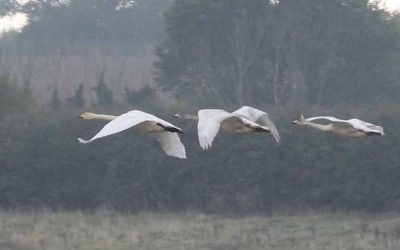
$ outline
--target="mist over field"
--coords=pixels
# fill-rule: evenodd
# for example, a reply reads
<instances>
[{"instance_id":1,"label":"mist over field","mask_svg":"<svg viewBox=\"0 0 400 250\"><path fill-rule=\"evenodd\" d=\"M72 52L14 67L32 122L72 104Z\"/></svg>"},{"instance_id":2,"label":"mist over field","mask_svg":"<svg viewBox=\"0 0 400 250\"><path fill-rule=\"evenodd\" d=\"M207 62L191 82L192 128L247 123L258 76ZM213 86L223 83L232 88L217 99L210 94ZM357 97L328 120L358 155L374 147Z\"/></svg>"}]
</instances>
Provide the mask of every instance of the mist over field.
<instances>
[{"instance_id":1,"label":"mist over field","mask_svg":"<svg viewBox=\"0 0 400 250\"><path fill-rule=\"evenodd\" d=\"M399 249L400 158L400 15L381 8L380 1L354 0L219 0L47 0L22 2L11 0L1 0L0 14L26 13L28 23L19 31L8 31L0 36L0 249L338 249ZM172 119L173 114L196 114L199 109L223 109L231 113L246 104L267 112L279 131L281 140L277 144L270 133L234 134L219 132L209 150L201 150L197 133L197 122ZM154 136L131 130L105 137L86 145L78 143L77 138L90 139L108 122L76 118L85 111L118 116L134 109L151 113L181 128L185 133L179 135L186 149L187 160L166 155ZM291 122L301 116L331 116L346 120L356 118L384 127L385 136L370 136L356 139L295 125Z\"/></svg>"}]
</instances>

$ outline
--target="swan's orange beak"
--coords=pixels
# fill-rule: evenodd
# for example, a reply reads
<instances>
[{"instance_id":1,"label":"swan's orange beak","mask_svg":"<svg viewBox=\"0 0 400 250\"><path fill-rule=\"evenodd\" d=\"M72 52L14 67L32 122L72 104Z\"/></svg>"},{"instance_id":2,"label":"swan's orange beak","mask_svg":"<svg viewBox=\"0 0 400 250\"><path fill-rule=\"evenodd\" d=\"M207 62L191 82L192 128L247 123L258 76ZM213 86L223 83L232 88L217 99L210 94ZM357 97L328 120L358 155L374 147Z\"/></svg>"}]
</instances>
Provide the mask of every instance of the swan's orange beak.
<instances>
[{"instance_id":1,"label":"swan's orange beak","mask_svg":"<svg viewBox=\"0 0 400 250\"><path fill-rule=\"evenodd\" d=\"M82 119L83 119L83 115L82 114L78 116L76 117Z\"/></svg>"}]
</instances>

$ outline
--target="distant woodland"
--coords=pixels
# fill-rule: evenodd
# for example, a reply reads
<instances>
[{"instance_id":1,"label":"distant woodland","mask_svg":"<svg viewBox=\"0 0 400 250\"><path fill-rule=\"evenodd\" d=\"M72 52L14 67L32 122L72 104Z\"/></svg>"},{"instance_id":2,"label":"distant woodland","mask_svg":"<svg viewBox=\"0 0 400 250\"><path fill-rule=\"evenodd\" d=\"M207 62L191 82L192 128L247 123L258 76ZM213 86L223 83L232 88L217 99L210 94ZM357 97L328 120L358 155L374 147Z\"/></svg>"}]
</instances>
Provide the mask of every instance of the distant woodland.
<instances>
[{"instance_id":1,"label":"distant woodland","mask_svg":"<svg viewBox=\"0 0 400 250\"><path fill-rule=\"evenodd\" d=\"M354 0L69 0L40 0L22 5L13 0L2 0L0 13L4 15L16 12L26 12L29 22L21 31L2 34L0 41L0 208L94 209L100 207L126 211L170 211L193 210L214 213L268 213L285 210L291 211L307 209L379 212L400 209L400 15L377 8L380 1ZM203 108L219 108L232 111L243 105L250 105L267 111L279 130L282 140L278 145L270 135L218 135L210 151L202 151L198 145L196 123L172 120L171 115L177 113L194 113ZM106 123L99 121L85 121L75 118L84 111L118 115L132 109L138 109L155 114L183 128L186 133L181 137L188 153L187 161L165 156L155 138L130 130L86 145L78 144L77 137L90 138ZM345 119L356 117L385 127L386 136L352 139L292 125L291 121L298 118L302 113L306 116L330 115Z\"/></svg>"}]
</instances>

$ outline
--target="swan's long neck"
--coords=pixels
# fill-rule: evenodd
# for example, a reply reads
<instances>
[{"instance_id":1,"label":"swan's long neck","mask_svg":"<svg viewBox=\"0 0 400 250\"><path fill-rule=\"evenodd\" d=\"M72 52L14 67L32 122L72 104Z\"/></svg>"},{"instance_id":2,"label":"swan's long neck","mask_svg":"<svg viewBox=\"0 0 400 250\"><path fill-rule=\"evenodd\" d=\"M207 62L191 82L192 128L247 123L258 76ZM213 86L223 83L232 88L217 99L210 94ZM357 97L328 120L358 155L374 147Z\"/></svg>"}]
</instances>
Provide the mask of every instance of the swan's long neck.
<instances>
[{"instance_id":1,"label":"swan's long neck","mask_svg":"<svg viewBox=\"0 0 400 250\"><path fill-rule=\"evenodd\" d=\"M98 114L93 114L92 117L92 119L108 120L110 121L116 118L117 116L112 115Z\"/></svg>"},{"instance_id":2,"label":"swan's long neck","mask_svg":"<svg viewBox=\"0 0 400 250\"><path fill-rule=\"evenodd\" d=\"M177 117L178 119L189 120L198 120L198 116L193 115L189 114L182 114L184 115L180 115L179 117Z\"/></svg>"},{"instance_id":3,"label":"swan's long neck","mask_svg":"<svg viewBox=\"0 0 400 250\"><path fill-rule=\"evenodd\" d=\"M307 126L308 126L324 131L331 131L332 129L332 124L330 124L324 125L315 123L307 121L303 124Z\"/></svg>"}]
</instances>

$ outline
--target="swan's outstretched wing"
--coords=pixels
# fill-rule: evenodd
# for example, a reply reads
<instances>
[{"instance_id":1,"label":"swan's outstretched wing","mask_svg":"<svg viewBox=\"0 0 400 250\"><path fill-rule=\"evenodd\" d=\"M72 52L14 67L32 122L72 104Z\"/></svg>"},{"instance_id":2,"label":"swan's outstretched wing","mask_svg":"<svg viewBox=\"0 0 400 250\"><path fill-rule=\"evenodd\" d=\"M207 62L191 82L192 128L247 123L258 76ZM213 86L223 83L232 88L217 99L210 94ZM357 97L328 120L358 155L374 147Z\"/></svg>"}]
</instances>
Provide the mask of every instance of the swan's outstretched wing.
<instances>
[{"instance_id":1,"label":"swan's outstretched wing","mask_svg":"<svg viewBox=\"0 0 400 250\"><path fill-rule=\"evenodd\" d=\"M322 120L326 120L331 121L333 125L337 124L350 126L358 130L360 130L366 132L379 133L382 135L384 135L383 127L374 125L375 124L368 123L361 120L355 118L347 120L343 120L328 116L319 116L317 117L312 117L305 120L309 121Z\"/></svg>"},{"instance_id":2,"label":"swan's outstretched wing","mask_svg":"<svg viewBox=\"0 0 400 250\"><path fill-rule=\"evenodd\" d=\"M311 117L306 119L306 121L324 120L326 120L332 122L337 122L350 123L346 120L344 120L338 119L334 117L328 116L319 116L315 117Z\"/></svg>"},{"instance_id":3,"label":"swan's outstretched wing","mask_svg":"<svg viewBox=\"0 0 400 250\"><path fill-rule=\"evenodd\" d=\"M113 120L108 123L93 137L89 140L85 140L78 138L79 142L84 143L88 143L96 139L104 137L110 135L115 134L148 121L162 124L165 127L176 128L178 132L180 129L172 124L161 119L153 115L137 110L133 110L116 117L114 120Z\"/></svg>"},{"instance_id":4,"label":"swan's outstretched wing","mask_svg":"<svg viewBox=\"0 0 400 250\"><path fill-rule=\"evenodd\" d=\"M138 110L133 110L128 112L129 114L141 117L143 117L144 121L148 121L161 124L163 128L172 128L178 132L182 132L182 130L178 127L162 119L161 119L154 115Z\"/></svg>"},{"instance_id":5,"label":"swan's outstretched wing","mask_svg":"<svg viewBox=\"0 0 400 250\"><path fill-rule=\"evenodd\" d=\"M217 109L205 109L198 111L198 119L199 117L198 126L198 137L200 145L204 150L209 149L212 145L212 143L219 130L222 121L228 118L236 116L223 110Z\"/></svg>"},{"instance_id":6,"label":"swan's outstretched wing","mask_svg":"<svg viewBox=\"0 0 400 250\"><path fill-rule=\"evenodd\" d=\"M169 132L161 132L156 134L156 138L160 143L164 151L167 155L176 157L184 159L186 159L186 153L185 148L180 139L177 133Z\"/></svg>"},{"instance_id":7,"label":"swan's outstretched wing","mask_svg":"<svg viewBox=\"0 0 400 250\"><path fill-rule=\"evenodd\" d=\"M354 127L365 132L379 133L379 134L383 135L385 134L382 126L379 126L354 118L347 121L352 124Z\"/></svg>"},{"instance_id":8,"label":"swan's outstretched wing","mask_svg":"<svg viewBox=\"0 0 400 250\"><path fill-rule=\"evenodd\" d=\"M334 117L326 116L316 116L318 117L313 117L305 119L305 120L310 122L313 121L321 121L322 123L327 122L333 127L340 130L344 129L350 133L351 132L355 132L360 129L354 127L354 125L347 120L338 119Z\"/></svg>"},{"instance_id":9,"label":"swan's outstretched wing","mask_svg":"<svg viewBox=\"0 0 400 250\"><path fill-rule=\"evenodd\" d=\"M165 128L175 128L177 132L182 130L181 129L168 122L165 121L153 115L137 110L132 110L115 118L115 119L106 124L94 137L89 140L85 140L78 138L79 142L84 143L88 143L99 138L114 134L136 126L145 122L150 122L160 124ZM175 133L165 131L167 132L160 132L156 133L157 138L166 154L172 156L180 158L186 158L186 154L185 149L179 138L179 136Z\"/></svg>"},{"instance_id":10,"label":"swan's outstretched wing","mask_svg":"<svg viewBox=\"0 0 400 250\"><path fill-rule=\"evenodd\" d=\"M277 142L279 143L280 139L280 137L277 129L273 122L270 119L267 113L258 109L252 107L246 106L244 106L232 113L237 114L243 116L247 119L253 122L257 122L259 124L263 126L267 126L269 129L271 133Z\"/></svg>"},{"instance_id":11,"label":"swan's outstretched wing","mask_svg":"<svg viewBox=\"0 0 400 250\"><path fill-rule=\"evenodd\" d=\"M80 138L78 138L79 142L84 143L88 143L99 138L118 133L125 130L135 126L146 121L147 121L147 116L139 115L135 114L130 111L119 116L105 125L98 133L89 140L84 140Z\"/></svg>"}]
</instances>

